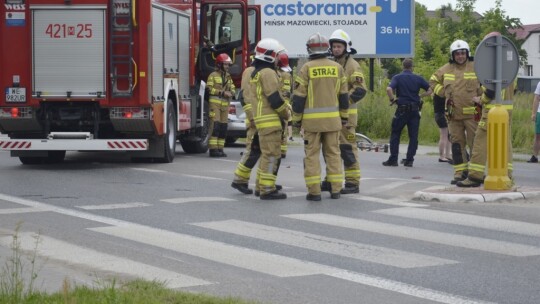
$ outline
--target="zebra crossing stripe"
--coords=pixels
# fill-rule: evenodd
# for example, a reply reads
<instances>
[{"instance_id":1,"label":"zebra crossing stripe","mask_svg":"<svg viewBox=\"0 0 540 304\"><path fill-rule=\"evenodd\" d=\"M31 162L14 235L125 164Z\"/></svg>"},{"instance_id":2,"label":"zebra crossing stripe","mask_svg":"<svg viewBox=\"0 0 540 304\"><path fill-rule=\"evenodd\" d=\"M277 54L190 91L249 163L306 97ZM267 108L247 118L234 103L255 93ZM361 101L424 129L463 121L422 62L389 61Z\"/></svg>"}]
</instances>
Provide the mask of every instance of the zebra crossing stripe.
<instances>
[{"instance_id":1,"label":"zebra crossing stripe","mask_svg":"<svg viewBox=\"0 0 540 304\"><path fill-rule=\"evenodd\" d=\"M512 256L529 256L540 255L540 248L531 246L470 236L435 231L399 225L390 224L360 219L339 216L328 214L291 214L282 216L295 219L333 226L358 230L404 238L469 249Z\"/></svg>"},{"instance_id":2,"label":"zebra crossing stripe","mask_svg":"<svg viewBox=\"0 0 540 304\"><path fill-rule=\"evenodd\" d=\"M398 250L365 244L352 242L318 235L253 223L235 220L220 221L199 223L194 223L193 225L228 233L265 240L288 245L360 260L402 268L409 268L433 266L459 263L455 261L435 257Z\"/></svg>"},{"instance_id":3,"label":"zebra crossing stripe","mask_svg":"<svg viewBox=\"0 0 540 304\"><path fill-rule=\"evenodd\" d=\"M536 224L510 220L460 213L434 210L417 208L390 208L392 209L377 210L371 212L382 214L401 217L431 221L442 223L459 225L485 229L519 234L537 237L540 237L540 225Z\"/></svg>"},{"instance_id":4,"label":"zebra crossing stripe","mask_svg":"<svg viewBox=\"0 0 540 304\"><path fill-rule=\"evenodd\" d=\"M132 203L108 204L98 205L91 205L75 206L75 207L86 210L105 210L122 209L135 208L153 206L150 204L139 202L134 202Z\"/></svg>"},{"instance_id":5,"label":"zebra crossing stripe","mask_svg":"<svg viewBox=\"0 0 540 304\"><path fill-rule=\"evenodd\" d=\"M37 250L38 255L46 257L52 260L56 260L72 264L85 266L102 271L123 274L151 281L155 280L164 282L167 287L172 288L190 287L213 284L207 281L168 270L163 269L128 259L96 251L92 249L82 247L42 235L39 236L39 244L36 250L36 238L34 234L26 232L17 234L20 248L25 251L32 251ZM11 246L12 236L0 237L0 244L7 247Z\"/></svg>"},{"instance_id":6,"label":"zebra crossing stripe","mask_svg":"<svg viewBox=\"0 0 540 304\"><path fill-rule=\"evenodd\" d=\"M174 204L179 204L195 202L217 202L232 201L236 201L235 199L231 199L222 197L186 197L188 198L182 197L184 198L179 198L163 199L159 201L161 201Z\"/></svg>"}]
</instances>

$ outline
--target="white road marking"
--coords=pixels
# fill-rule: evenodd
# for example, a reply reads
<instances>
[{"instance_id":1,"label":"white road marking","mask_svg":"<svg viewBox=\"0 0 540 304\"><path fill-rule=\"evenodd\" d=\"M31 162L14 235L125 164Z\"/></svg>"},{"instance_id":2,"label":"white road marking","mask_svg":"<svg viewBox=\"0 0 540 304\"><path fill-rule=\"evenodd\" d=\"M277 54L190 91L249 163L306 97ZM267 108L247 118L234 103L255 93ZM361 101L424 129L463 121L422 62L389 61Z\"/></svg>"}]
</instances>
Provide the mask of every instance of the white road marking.
<instances>
[{"instance_id":1,"label":"white road marking","mask_svg":"<svg viewBox=\"0 0 540 304\"><path fill-rule=\"evenodd\" d=\"M531 246L470 236L435 231L399 225L390 224L360 219L337 216L329 214L291 214L282 216L290 218L334 226L365 231L387 235L451 246L500 254L514 256L529 256L540 255L540 248Z\"/></svg>"},{"instance_id":2,"label":"white road marking","mask_svg":"<svg viewBox=\"0 0 540 304\"><path fill-rule=\"evenodd\" d=\"M225 220L227 221L205 222L192 224L197 226L238 235L260 239L288 245L346 257L391 266L402 268L409 268L433 266L458 263L459 262L430 256L365 244L359 243L302 232L253 223L235 220Z\"/></svg>"},{"instance_id":3,"label":"white road marking","mask_svg":"<svg viewBox=\"0 0 540 304\"><path fill-rule=\"evenodd\" d=\"M507 232L538 237L540 237L540 225L531 223L486 217L461 213L415 208L416 209L406 208L392 208L390 209L378 210L373 212L387 215L424 220L459 225L498 231Z\"/></svg>"},{"instance_id":4,"label":"white road marking","mask_svg":"<svg viewBox=\"0 0 540 304\"><path fill-rule=\"evenodd\" d=\"M150 204L139 202L134 202L132 203L108 204L98 205L93 205L75 206L75 207L86 210L102 210L123 209L143 207L153 206Z\"/></svg>"},{"instance_id":5,"label":"white road marking","mask_svg":"<svg viewBox=\"0 0 540 304\"><path fill-rule=\"evenodd\" d=\"M188 287L213 284L209 282L193 277L141 263L136 261L96 251L92 249L78 246L46 236L40 235L38 244L36 246L36 241L35 234L27 233L19 233L18 235L21 249L27 251L37 250L37 254L51 259L78 265L82 265L103 271L118 273L127 275L152 281L153 280L163 281L168 288L175 288ZM9 247L12 242L12 236L0 237L0 243L4 246Z\"/></svg>"},{"instance_id":6,"label":"white road marking","mask_svg":"<svg viewBox=\"0 0 540 304\"><path fill-rule=\"evenodd\" d=\"M168 173L168 171L162 170L153 169L143 168L130 168L133 170L148 172L153 173Z\"/></svg>"},{"instance_id":7,"label":"white road marking","mask_svg":"<svg viewBox=\"0 0 540 304\"><path fill-rule=\"evenodd\" d=\"M200 179L211 180L226 180L228 179L214 177L206 176L196 175L182 174L183 176L188 177Z\"/></svg>"},{"instance_id":8,"label":"white road marking","mask_svg":"<svg viewBox=\"0 0 540 304\"><path fill-rule=\"evenodd\" d=\"M378 194L388 192L386 191L392 190L407 184L411 183L411 181L394 181L396 182L391 182L386 184L386 185L376 187L368 189L362 188L361 192L365 193L370 194Z\"/></svg>"},{"instance_id":9,"label":"white road marking","mask_svg":"<svg viewBox=\"0 0 540 304\"><path fill-rule=\"evenodd\" d=\"M430 205L423 204L404 202L400 200L392 200L375 197L362 195L353 195L355 196L350 196L350 198L360 200L365 200L382 204L399 206L406 207L427 207ZM363 192L362 190L359 191Z\"/></svg>"},{"instance_id":10,"label":"white road marking","mask_svg":"<svg viewBox=\"0 0 540 304\"><path fill-rule=\"evenodd\" d=\"M387 279L349 271L332 267L321 265L325 269L329 270L326 275L345 280L390 291L425 299L450 304L474 303L483 304L488 304L488 302L480 301L422 287ZM81 211L72 210L43 203L2 194L0 194L0 199L23 205L53 212L60 214L88 220L129 229L132 227L137 227L149 229L156 229L145 226L107 217L96 215ZM301 262L316 266L318 264L300 261ZM252 250L241 248L251 252ZM285 257L287 260L292 258ZM162 238L161 234L158 238Z\"/></svg>"},{"instance_id":11,"label":"white road marking","mask_svg":"<svg viewBox=\"0 0 540 304\"><path fill-rule=\"evenodd\" d=\"M264 252L192 236L154 228L135 225L119 227L107 227L89 228L90 230L113 236L146 244L169 250L186 254L225 264L280 277L290 277L329 273L331 268L326 266L283 256L276 255Z\"/></svg>"},{"instance_id":12,"label":"white road marking","mask_svg":"<svg viewBox=\"0 0 540 304\"><path fill-rule=\"evenodd\" d=\"M27 208L12 208L0 209L0 215L5 214L16 214L25 213L40 212L44 212L48 210L44 210L37 208L29 207Z\"/></svg>"},{"instance_id":13,"label":"white road marking","mask_svg":"<svg viewBox=\"0 0 540 304\"><path fill-rule=\"evenodd\" d=\"M195 202L216 202L233 201L237 201L234 199L232 199L220 197L190 197L186 198L179 198L163 199L159 201L161 201L174 204L179 204Z\"/></svg>"}]
</instances>

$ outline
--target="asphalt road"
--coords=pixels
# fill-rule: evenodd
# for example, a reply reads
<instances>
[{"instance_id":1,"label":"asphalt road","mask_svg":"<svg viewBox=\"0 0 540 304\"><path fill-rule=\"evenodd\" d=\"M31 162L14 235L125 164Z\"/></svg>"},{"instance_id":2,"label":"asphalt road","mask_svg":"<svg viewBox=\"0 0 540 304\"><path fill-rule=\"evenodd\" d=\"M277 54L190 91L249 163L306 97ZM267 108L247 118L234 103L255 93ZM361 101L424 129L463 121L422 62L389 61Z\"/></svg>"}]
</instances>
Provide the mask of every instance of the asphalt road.
<instances>
[{"instance_id":1,"label":"asphalt road","mask_svg":"<svg viewBox=\"0 0 540 304\"><path fill-rule=\"evenodd\" d=\"M37 245L39 258L38 287L51 291L60 289L64 277L74 284L95 284L111 277L128 280L137 277L162 280L171 288L221 295L229 295L271 303L538 303L540 275L540 202L522 201L507 203L475 204L413 201L414 192L431 186L448 184L452 176L452 166L438 161L432 149L420 149L413 168L399 167L388 168L381 165L388 153L360 152L362 179L360 194L343 196L333 201L326 192L322 202L307 202L303 177L302 148L296 141L282 163L278 179L288 196L287 200L263 201L230 188L234 169L243 149L242 145L226 148L229 157L216 159L201 155L187 155L179 151L173 164L131 164L125 155L70 152L63 164L24 166L3 151L0 155L0 258L9 258L13 231L19 224L20 247L31 253ZM526 186L539 185L538 164L515 162L516 184Z\"/></svg>"}]
</instances>

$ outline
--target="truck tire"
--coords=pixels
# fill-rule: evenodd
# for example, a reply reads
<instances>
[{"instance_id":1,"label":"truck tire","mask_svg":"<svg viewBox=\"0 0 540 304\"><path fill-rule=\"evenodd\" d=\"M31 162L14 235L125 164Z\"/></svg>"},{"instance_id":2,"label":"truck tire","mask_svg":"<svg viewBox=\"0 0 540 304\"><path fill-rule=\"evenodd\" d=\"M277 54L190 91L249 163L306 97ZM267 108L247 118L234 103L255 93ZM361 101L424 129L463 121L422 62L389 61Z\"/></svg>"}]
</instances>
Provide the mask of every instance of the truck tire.
<instances>
[{"instance_id":1,"label":"truck tire","mask_svg":"<svg viewBox=\"0 0 540 304\"><path fill-rule=\"evenodd\" d=\"M58 163L60 163L64 161L66 153L66 151L48 151L48 157L47 157L44 159L45 163L53 164Z\"/></svg>"},{"instance_id":2,"label":"truck tire","mask_svg":"<svg viewBox=\"0 0 540 304\"><path fill-rule=\"evenodd\" d=\"M177 125L177 121L172 100L169 99L167 102L167 114L166 131L163 137L163 157L155 159L158 162L165 163L169 163L173 162L175 156L176 150Z\"/></svg>"},{"instance_id":3,"label":"truck tire","mask_svg":"<svg viewBox=\"0 0 540 304\"><path fill-rule=\"evenodd\" d=\"M34 165L41 164L44 162L45 158L43 157L26 157L20 156L19 158L20 162L24 165Z\"/></svg>"},{"instance_id":4,"label":"truck tire","mask_svg":"<svg viewBox=\"0 0 540 304\"><path fill-rule=\"evenodd\" d=\"M196 139L188 138L181 138L180 141L182 147L185 153L191 154L200 153L206 153L208 150L208 144L210 136L209 127L209 119L207 113L204 116L203 126L198 130L198 136L192 138Z\"/></svg>"}]
</instances>

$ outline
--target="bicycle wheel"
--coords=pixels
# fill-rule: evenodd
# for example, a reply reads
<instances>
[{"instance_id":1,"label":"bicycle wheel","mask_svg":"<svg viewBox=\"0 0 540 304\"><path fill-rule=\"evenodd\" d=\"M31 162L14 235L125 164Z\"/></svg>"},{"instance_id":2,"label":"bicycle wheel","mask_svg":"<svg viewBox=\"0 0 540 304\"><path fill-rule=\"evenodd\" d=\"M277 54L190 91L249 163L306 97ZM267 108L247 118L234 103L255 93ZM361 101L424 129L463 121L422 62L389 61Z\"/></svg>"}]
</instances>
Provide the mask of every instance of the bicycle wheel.
<instances>
[{"instance_id":1,"label":"bicycle wheel","mask_svg":"<svg viewBox=\"0 0 540 304\"><path fill-rule=\"evenodd\" d=\"M361 149L367 149L372 147L373 141L368 137L363 134L359 133L356 133L356 139L357 147Z\"/></svg>"}]
</instances>

